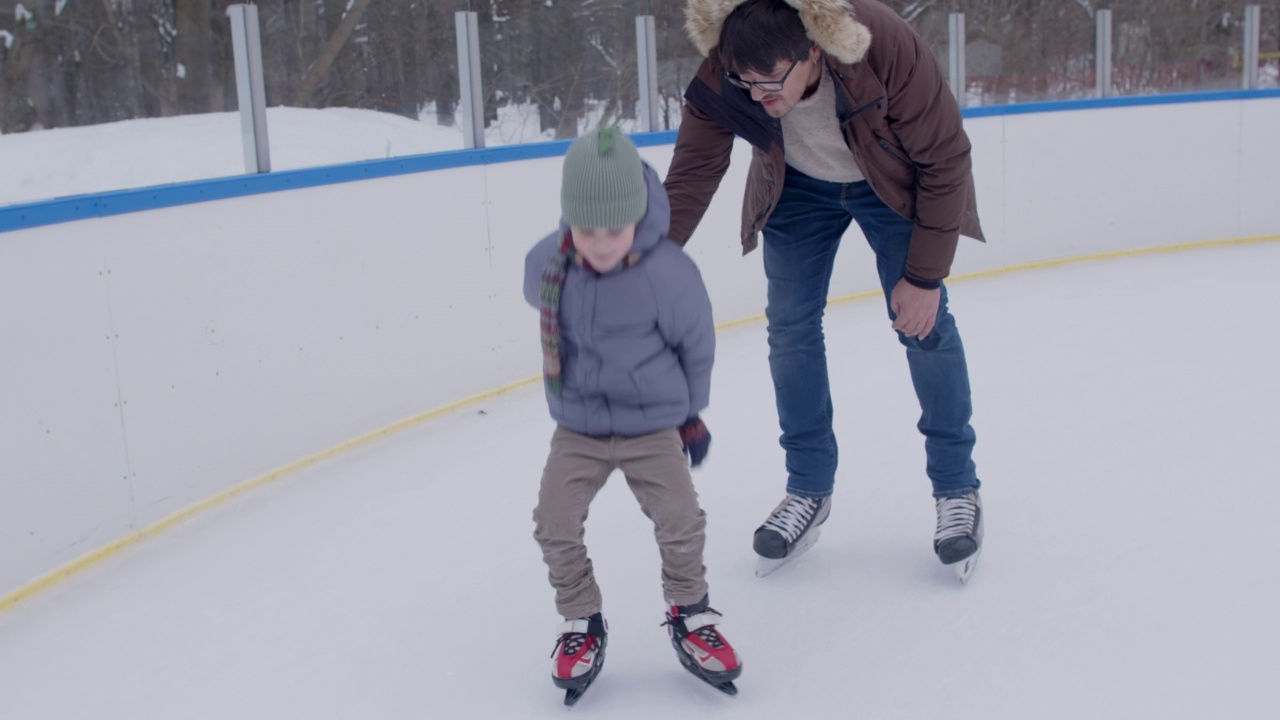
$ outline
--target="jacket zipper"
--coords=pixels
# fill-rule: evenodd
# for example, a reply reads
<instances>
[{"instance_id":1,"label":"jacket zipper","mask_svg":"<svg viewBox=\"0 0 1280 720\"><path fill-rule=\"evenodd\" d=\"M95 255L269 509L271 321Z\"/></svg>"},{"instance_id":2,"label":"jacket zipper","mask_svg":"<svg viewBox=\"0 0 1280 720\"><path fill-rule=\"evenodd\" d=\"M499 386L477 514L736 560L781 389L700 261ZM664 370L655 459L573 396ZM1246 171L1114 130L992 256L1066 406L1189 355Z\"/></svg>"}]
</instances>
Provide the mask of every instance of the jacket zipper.
<instances>
[{"instance_id":1,"label":"jacket zipper","mask_svg":"<svg viewBox=\"0 0 1280 720\"><path fill-rule=\"evenodd\" d=\"M910 168L914 168L914 164L897 152L886 140L878 138L879 145L889 154L900 162Z\"/></svg>"},{"instance_id":2,"label":"jacket zipper","mask_svg":"<svg viewBox=\"0 0 1280 720\"><path fill-rule=\"evenodd\" d=\"M884 96L882 96L853 110L846 122L850 120L873 107L877 107L881 106L884 100Z\"/></svg>"},{"instance_id":3,"label":"jacket zipper","mask_svg":"<svg viewBox=\"0 0 1280 720\"><path fill-rule=\"evenodd\" d=\"M908 159L899 154L887 141L877 138L879 145L895 158L909 168L913 168L914 164ZM849 117L850 120L873 107L880 107L884 101L884 95L855 109Z\"/></svg>"}]
</instances>

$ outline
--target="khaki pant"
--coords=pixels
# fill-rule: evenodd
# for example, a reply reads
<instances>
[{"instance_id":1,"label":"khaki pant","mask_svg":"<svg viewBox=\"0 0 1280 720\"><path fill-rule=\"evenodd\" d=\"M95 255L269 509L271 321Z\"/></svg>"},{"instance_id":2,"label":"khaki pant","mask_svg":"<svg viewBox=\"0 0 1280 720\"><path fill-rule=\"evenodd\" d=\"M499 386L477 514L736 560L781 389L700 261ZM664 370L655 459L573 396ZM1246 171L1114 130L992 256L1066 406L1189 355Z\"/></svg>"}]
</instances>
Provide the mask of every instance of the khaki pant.
<instances>
[{"instance_id":1,"label":"khaki pant","mask_svg":"<svg viewBox=\"0 0 1280 720\"><path fill-rule=\"evenodd\" d=\"M542 477L538 505L532 514L536 525L534 536L542 550L560 614L568 619L585 617L602 610L602 599L582 537L590 503L615 469L621 469L644 514L653 521L662 563L662 582L667 601L681 606L696 603L707 594L703 553L705 541L705 515L700 507L678 433L673 429L633 438L592 438L558 427L552 437L549 457Z\"/></svg>"}]
</instances>

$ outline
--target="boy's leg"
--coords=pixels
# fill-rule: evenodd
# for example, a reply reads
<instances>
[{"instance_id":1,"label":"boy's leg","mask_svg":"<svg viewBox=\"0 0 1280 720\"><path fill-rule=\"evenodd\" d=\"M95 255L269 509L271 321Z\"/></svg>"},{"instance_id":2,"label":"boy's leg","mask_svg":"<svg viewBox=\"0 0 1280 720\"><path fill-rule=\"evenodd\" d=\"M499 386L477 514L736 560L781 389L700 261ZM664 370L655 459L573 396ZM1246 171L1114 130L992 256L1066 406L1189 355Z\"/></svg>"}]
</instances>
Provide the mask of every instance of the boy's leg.
<instances>
[{"instance_id":1,"label":"boy's leg","mask_svg":"<svg viewBox=\"0 0 1280 720\"><path fill-rule=\"evenodd\" d=\"M538 504L533 513L535 524L534 536L540 546L549 571L549 580L556 593L557 610L567 619L584 618L602 610L602 599L583 540L585 523L591 502L615 467L609 457L609 441L594 439L557 427L552 437L550 453L542 476Z\"/></svg>"},{"instance_id":2,"label":"boy's leg","mask_svg":"<svg viewBox=\"0 0 1280 720\"><path fill-rule=\"evenodd\" d=\"M817 499L831 495L839 452L833 429L833 409L830 395L823 320L832 269L841 238L851 219L840 203L842 189L848 186L816 180L789 169L779 204L764 229L763 264L769 285L766 312L770 365L788 477L787 494Z\"/></svg>"},{"instance_id":3,"label":"boy's leg","mask_svg":"<svg viewBox=\"0 0 1280 720\"><path fill-rule=\"evenodd\" d=\"M708 593L703 553L705 542L705 515L698 503L687 460L682 451L682 444L676 429L671 429L639 437L616 440L616 460L645 515L653 521L662 563L662 580L667 602L677 605L691 605L703 599Z\"/></svg>"},{"instance_id":4,"label":"boy's leg","mask_svg":"<svg viewBox=\"0 0 1280 720\"><path fill-rule=\"evenodd\" d=\"M945 285L941 289L941 297L935 329L922 340L897 333L899 340L905 347L912 380L922 411L918 427L925 437L927 472L936 498L955 497L972 493L980 486L972 456L976 435L970 424L972 409L969 378L964 350L955 321L947 306L947 291ZM859 191L849 196L846 205L863 231L876 255L879 275L891 319L895 317L891 304L891 292L905 274L907 255L913 224L883 204L866 183L860 183Z\"/></svg>"}]
</instances>

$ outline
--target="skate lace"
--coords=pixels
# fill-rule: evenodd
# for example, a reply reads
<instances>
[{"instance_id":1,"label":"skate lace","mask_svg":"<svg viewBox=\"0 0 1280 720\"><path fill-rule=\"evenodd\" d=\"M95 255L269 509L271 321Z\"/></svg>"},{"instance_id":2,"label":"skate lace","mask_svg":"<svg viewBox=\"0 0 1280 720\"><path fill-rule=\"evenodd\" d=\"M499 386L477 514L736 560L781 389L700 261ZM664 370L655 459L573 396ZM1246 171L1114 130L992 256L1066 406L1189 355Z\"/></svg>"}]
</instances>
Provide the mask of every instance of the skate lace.
<instances>
[{"instance_id":1,"label":"skate lace","mask_svg":"<svg viewBox=\"0 0 1280 720\"><path fill-rule=\"evenodd\" d=\"M685 625L685 620L698 615L709 614L718 617L722 615L716 609L709 608L695 615L667 614L665 622L660 626L669 626L678 633L682 633L686 636L693 635L703 639L711 649L718 649L726 646L726 643L714 626L718 619L708 619L706 624L692 631L688 631Z\"/></svg>"},{"instance_id":2,"label":"skate lace","mask_svg":"<svg viewBox=\"0 0 1280 720\"><path fill-rule=\"evenodd\" d=\"M973 494L960 497L952 498L945 498L937 500L937 526L934 539L939 542L947 539L972 533L975 522L977 506Z\"/></svg>"},{"instance_id":3,"label":"skate lace","mask_svg":"<svg viewBox=\"0 0 1280 720\"><path fill-rule=\"evenodd\" d=\"M766 520L763 527L775 530L785 537L788 543L794 542L797 537L802 533L814 516L819 506L819 501L796 496L789 499L787 503Z\"/></svg>"},{"instance_id":4,"label":"skate lace","mask_svg":"<svg viewBox=\"0 0 1280 720\"><path fill-rule=\"evenodd\" d=\"M560 637L559 641L553 651L550 657L555 657L557 651L562 651L564 655L569 656L577 655L589 638L589 634L581 633L566 633Z\"/></svg>"},{"instance_id":5,"label":"skate lace","mask_svg":"<svg viewBox=\"0 0 1280 720\"><path fill-rule=\"evenodd\" d=\"M691 633L702 639L711 649L721 649L725 644L721 636L716 630L714 626L705 626Z\"/></svg>"}]
</instances>

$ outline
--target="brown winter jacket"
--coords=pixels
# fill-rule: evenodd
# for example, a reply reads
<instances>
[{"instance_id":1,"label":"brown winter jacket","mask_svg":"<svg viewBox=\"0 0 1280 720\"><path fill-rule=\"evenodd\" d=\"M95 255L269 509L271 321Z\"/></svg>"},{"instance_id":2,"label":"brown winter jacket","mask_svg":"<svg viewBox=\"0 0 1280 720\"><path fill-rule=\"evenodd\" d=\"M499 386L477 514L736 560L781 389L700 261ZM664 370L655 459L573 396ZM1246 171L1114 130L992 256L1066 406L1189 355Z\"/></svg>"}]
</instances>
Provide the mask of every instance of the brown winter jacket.
<instances>
[{"instance_id":1,"label":"brown winter jacket","mask_svg":"<svg viewBox=\"0 0 1280 720\"><path fill-rule=\"evenodd\" d=\"M969 144L957 102L944 81L936 58L915 31L890 9L876 0L785 0L798 10L809 34L823 51L827 70L837 82L836 112L856 163L881 201L915 223L907 261L907 277L922 286L934 286L949 274L960 234L984 240L977 213ZM685 245L701 219L728 167L735 134L754 146L742 211L741 239L745 253L752 251L781 194L785 171L782 126L750 98L750 92L723 82L724 70L716 50L723 21L743 0L688 0L686 29L705 58L687 91L681 127L665 182L672 206L671 239Z\"/></svg>"}]
</instances>

